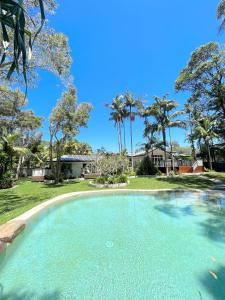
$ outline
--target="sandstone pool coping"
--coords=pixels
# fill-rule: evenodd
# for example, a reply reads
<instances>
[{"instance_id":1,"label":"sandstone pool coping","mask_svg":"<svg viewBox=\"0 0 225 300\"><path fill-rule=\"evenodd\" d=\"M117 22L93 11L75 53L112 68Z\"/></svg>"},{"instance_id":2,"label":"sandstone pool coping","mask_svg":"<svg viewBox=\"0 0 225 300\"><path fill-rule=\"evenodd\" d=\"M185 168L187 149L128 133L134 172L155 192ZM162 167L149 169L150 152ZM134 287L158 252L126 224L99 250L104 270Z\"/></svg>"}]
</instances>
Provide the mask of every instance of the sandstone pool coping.
<instances>
[{"instance_id":1,"label":"sandstone pool coping","mask_svg":"<svg viewBox=\"0 0 225 300\"><path fill-rule=\"evenodd\" d=\"M143 189L109 189L105 190L83 191L67 193L53 198L45 201L41 203L24 213L0 226L0 252L1 254L1 249L5 249L5 244L12 243L15 238L23 231L27 223L37 215L46 209L59 203L71 200L78 196L96 194L103 194L119 192L135 192L133 193L140 192L148 193L165 192L186 192L203 193L207 192L208 193L212 193L218 196L224 195L224 192L220 190L210 190L206 189L202 190L198 189L157 189L153 190Z\"/></svg>"}]
</instances>

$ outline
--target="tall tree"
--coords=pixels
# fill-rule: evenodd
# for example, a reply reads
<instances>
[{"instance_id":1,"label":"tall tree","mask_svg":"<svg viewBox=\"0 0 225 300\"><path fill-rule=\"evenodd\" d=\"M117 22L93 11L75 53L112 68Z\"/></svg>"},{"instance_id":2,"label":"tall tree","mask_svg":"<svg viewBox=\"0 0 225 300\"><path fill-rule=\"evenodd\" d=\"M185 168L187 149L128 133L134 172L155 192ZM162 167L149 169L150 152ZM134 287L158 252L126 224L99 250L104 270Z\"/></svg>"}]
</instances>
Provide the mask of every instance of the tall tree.
<instances>
[{"instance_id":1,"label":"tall tree","mask_svg":"<svg viewBox=\"0 0 225 300\"><path fill-rule=\"evenodd\" d=\"M214 115L215 119L217 119L217 125L215 128L221 136L223 138L225 138L225 72L225 57L224 46L213 42L207 44L202 46L193 52L187 66L182 70L178 79L176 80L175 87L177 91L190 91L193 99L205 110Z\"/></svg>"},{"instance_id":2,"label":"tall tree","mask_svg":"<svg viewBox=\"0 0 225 300\"><path fill-rule=\"evenodd\" d=\"M127 115L125 104L123 101L123 96L121 95L117 95L113 100L111 104L107 104L107 107L111 109L110 118L110 120L114 121L115 126L117 130L118 138L118 142L119 152L120 154L125 146L125 137L124 140L124 146L123 148L122 131L122 127L125 129L124 121Z\"/></svg>"},{"instance_id":3,"label":"tall tree","mask_svg":"<svg viewBox=\"0 0 225 300\"><path fill-rule=\"evenodd\" d=\"M55 175L55 182L58 183L60 178L60 159L63 153L64 147L68 141L72 141L75 136L79 133L81 127L86 127L89 119L89 115L92 107L89 103L82 103L78 105L77 102L76 89L72 86L70 86L67 91L63 93L61 98L52 112L50 118L51 138L51 142L54 143L57 162L56 160Z\"/></svg>"},{"instance_id":4,"label":"tall tree","mask_svg":"<svg viewBox=\"0 0 225 300\"><path fill-rule=\"evenodd\" d=\"M192 152L192 156L196 161L196 151L195 140L196 140L194 131L197 120L201 118L202 112L203 114L204 108L201 106L199 106L199 100L194 97L190 97L185 105L185 112L187 115L187 127L189 130L189 132L187 134L187 141L191 144Z\"/></svg>"},{"instance_id":5,"label":"tall tree","mask_svg":"<svg viewBox=\"0 0 225 300\"><path fill-rule=\"evenodd\" d=\"M217 138L218 136L215 132L214 125L215 127L216 122L214 118L210 116L203 116L197 120L196 121L194 129L194 136L200 143L202 139L204 143L208 153L208 160L210 169L212 170L212 160L211 149L213 141L213 139Z\"/></svg>"},{"instance_id":6,"label":"tall tree","mask_svg":"<svg viewBox=\"0 0 225 300\"><path fill-rule=\"evenodd\" d=\"M152 163L154 163L153 158L153 154L154 148L158 148L162 146L162 144L159 140L158 136L156 136L159 130L158 124L149 122L146 115L146 118L144 122L144 132L143 137L147 139L147 142L143 144L146 154L148 154L150 150L151 152L151 157Z\"/></svg>"},{"instance_id":7,"label":"tall tree","mask_svg":"<svg viewBox=\"0 0 225 300\"><path fill-rule=\"evenodd\" d=\"M34 137L36 132L41 126L42 118L36 116L32 110L24 110L26 103L24 94L17 90L11 90L4 87L0 87L2 93L0 93L0 135L5 141L9 140L8 145L13 145L13 147L17 147L19 149L27 149L31 141ZM26 154L30 151L15 151L11 153L16 153L17 163L16 178L18 178L21 168L25 160L29 156ZM11 161L12 162L12 157L9 156ZM1 150L4 151L5 147Z\"/></svg>"},{"instance_id":8,"label":"tall tree","mask_svg":"<svg viewBox=\"0 0 225 300\"><path fill-rule=\"evenodd\" d=\"M131 155L132 171L134 168L133 149L133 122L135 121L135 117L138 113L138 111L142 105L142 101L139 99L135 99L133 95L133 94L128 91L127 90L124 96L125 102L125 106L127 107L128 111L127 115L129 119L130 125L130 143Z\"/></svg>"},{"instance_id":9,"label":"tall tree","mask_svg":"<svg viewBox=\"0 0 225 300\"><path fill-rule=\"evenodd\" d=\"M173 112L173 111L178 105L176 101L174 100L168 100L167 97L169 95L166 95L162 98L161 98L157 96L154 97L154 102L152 105L145 108L145 116L150 116L154 117L158 132L162 133L163 146L164 152L164 157L166 173L168 175L167 151L167 145L168 147L167 138L167 129L173 127L180 127L182 128L186 126L185 122L181 120L177 120L176 117L184 112L182 111L177 111ZM170 143L172 162L173 162L172 146L171 141L171 137L170 139Z\"/></svg>"}]
</instances>

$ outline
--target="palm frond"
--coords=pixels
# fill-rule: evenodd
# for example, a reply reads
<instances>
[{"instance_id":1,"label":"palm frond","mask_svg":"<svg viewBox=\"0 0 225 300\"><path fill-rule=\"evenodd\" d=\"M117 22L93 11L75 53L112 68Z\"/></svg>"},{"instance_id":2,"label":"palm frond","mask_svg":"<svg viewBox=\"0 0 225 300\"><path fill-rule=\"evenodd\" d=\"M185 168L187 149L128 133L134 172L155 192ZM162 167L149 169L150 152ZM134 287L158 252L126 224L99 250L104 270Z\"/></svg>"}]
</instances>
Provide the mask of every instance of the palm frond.
<instances>
[{"instance_id":1,"label":"palm frond","mask_svg":"<svg viewBox=\"0 0 225 300\"><path fill-rule=\"evenodd\" d=\"M37 29L33 37L30 30L25 26L27 26L26 22L27 18L31 20L35 26L34 22L25 10L23 0L0 0L0 21L3 40L3 51L0 55L0 68L8 67L7 78L9 80L15 70L19 73L20 71L20 62L22 62L22 73L27 86L27 63L30 58L32 51L32 46L37 36L41 30L43 26L45 20L45 16L43 0L38 0L39 5L40 9L41 20L40 25ZM13 57L10 61L7 52L10 45L13 49ZM11 38L10 32L13 32L13 37Z\"/></svg>"}]
</instances>

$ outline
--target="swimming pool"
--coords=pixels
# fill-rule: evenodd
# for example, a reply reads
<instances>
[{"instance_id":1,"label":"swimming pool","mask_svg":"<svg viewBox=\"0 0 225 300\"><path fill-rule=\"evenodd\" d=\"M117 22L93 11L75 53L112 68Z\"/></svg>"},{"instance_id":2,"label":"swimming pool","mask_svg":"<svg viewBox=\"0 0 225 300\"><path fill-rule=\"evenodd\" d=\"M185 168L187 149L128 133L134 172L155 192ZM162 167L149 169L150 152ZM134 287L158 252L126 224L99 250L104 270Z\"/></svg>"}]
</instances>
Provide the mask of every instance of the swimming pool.
<instances>
[{"instance_id":1,"label":"swimming pool","mask_svg":"<svg viewBox=\"0 0 225 300\"><path fill-rule=\"evenodd\" d=\"M205 194L186 192L182 193L178 192L140 193L135 192L130 192L83 196L48 209L32 220L25 230L14 242L0 258L0 299L24 300L39 299L43 300L72 299L164 299L170 300L179 299L225 299L225 211L223 207L223 198L217 199Z\"/></svg>"}]
</instances>

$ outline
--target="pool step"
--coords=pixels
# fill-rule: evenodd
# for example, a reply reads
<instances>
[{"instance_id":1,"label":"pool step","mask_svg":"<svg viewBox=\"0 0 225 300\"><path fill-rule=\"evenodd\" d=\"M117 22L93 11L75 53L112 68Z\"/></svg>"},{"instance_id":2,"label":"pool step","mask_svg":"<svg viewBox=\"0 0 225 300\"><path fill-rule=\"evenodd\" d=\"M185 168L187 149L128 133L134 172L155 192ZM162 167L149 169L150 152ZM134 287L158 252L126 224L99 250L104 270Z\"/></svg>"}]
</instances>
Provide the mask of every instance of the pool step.
<instances>
[{"instance_id":1,"label":"pool step","mask_svg":"<svg viewBox=\"0 0 225 300\"><path fill-rule=\"evenodd\" d=\"M12 243L12 242L16 237L25 227L25 223L22 221L17 220L15 221L10 221L2 225L0 225L0 242L5 243Z\"/></svg>"}]
</instances>

